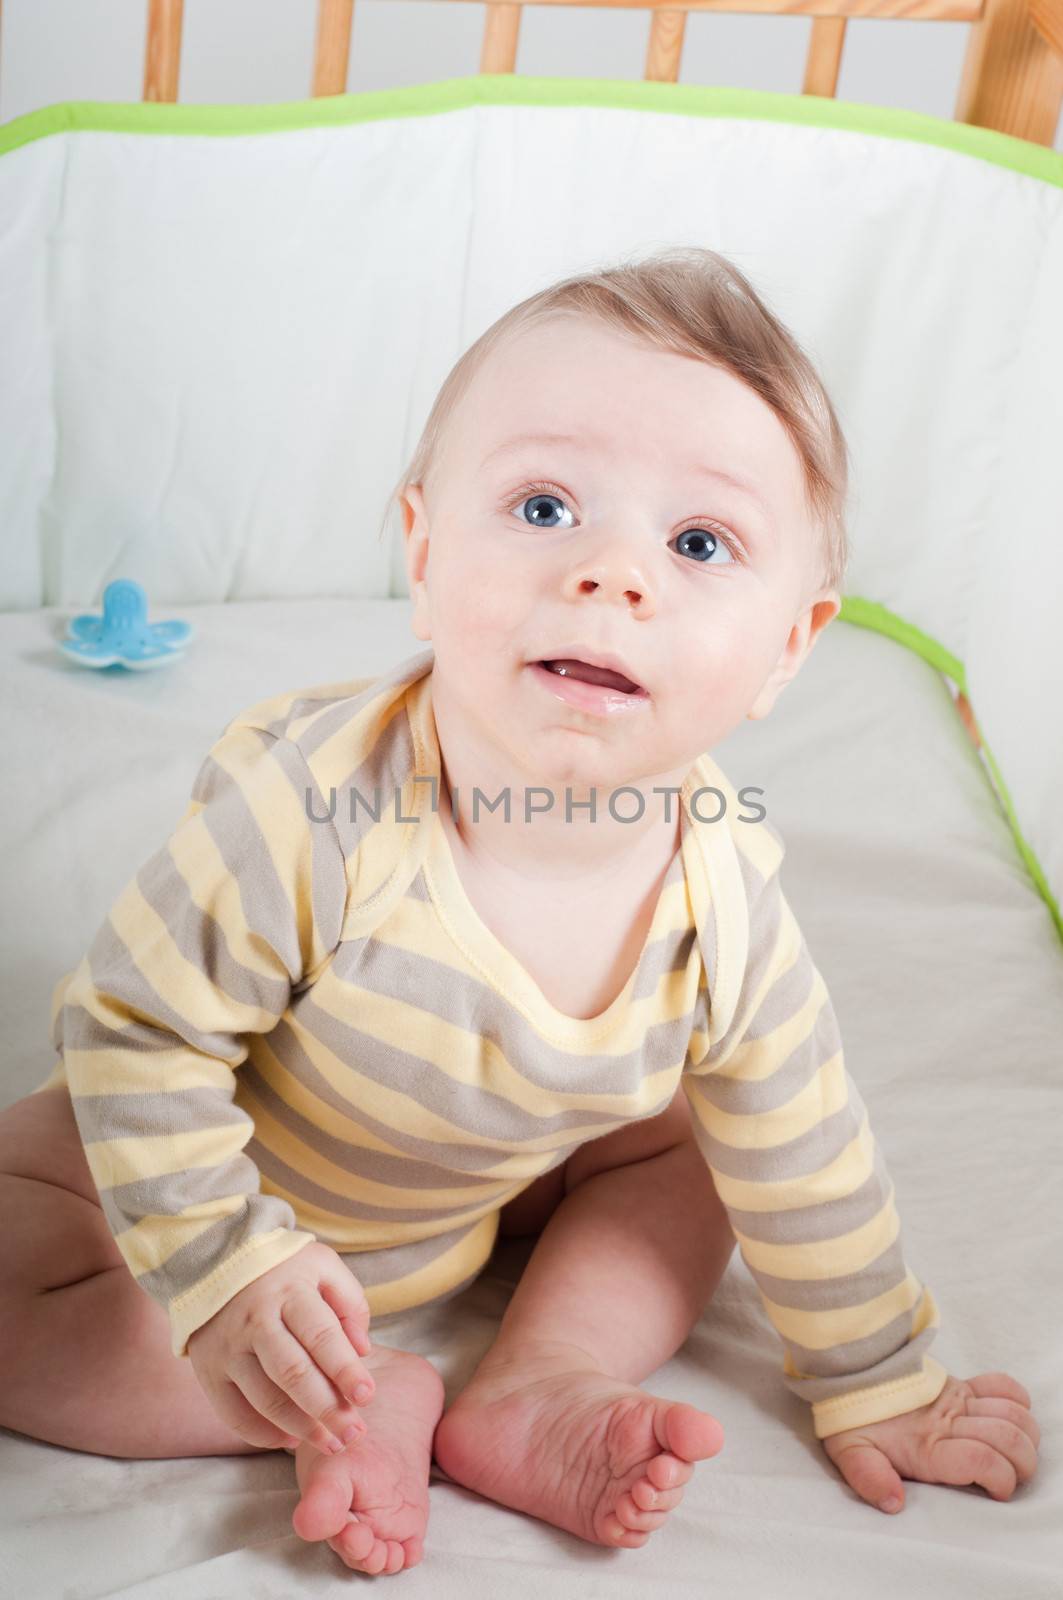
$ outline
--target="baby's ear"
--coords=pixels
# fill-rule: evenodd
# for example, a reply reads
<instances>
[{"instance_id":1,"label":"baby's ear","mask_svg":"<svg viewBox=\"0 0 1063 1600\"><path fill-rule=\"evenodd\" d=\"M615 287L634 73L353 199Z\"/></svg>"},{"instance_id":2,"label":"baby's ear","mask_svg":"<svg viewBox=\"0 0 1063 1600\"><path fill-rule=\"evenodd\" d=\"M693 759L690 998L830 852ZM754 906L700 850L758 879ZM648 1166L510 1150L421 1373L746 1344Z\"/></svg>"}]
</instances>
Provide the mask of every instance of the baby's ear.
<instances>
[{"instance_id":1,"label":"baby's ear","mask_svg":"<svg viewBox=\"0 0 1063 1600\"><path fill-rule=\"evenodd\" d=\"M781 689L785 686L785 682L779 682L773 674L766 684L762 687L752 705L746 714L747 720L759 720L767 716L773 707Z\"/></svg>"},{"instance_id":2,"label":"baby's ear","mask_svg":"<svg viewBox=\"0 0 1063 1600\"><path fill-rule=\"evenodd\" d=\"M825 589L818 592L814 597L803 615L809 617L808 630L808 641L805 657L810 652L823 630L839 612L841 607L841 597L836 589Z\"/></svg>"},{"instance_id":3,"label":"baby's ear","mask_svg":"<svg viewBox=\"0 0 1063 1600\"><path fill-rule=\"evenodd\" d=\"M399 500L403 521L404 554L410 597L413 604L412 629L415 637L426 641L431 639L426 572L429 550L429 528L426 508L421 486L413 483L400 494Z\"/></svg>"},{"instance_id":4,"label":"baby's ear","mask_svg":"<svg viewBox=\"0 0 1063 1600\"><path fill-rule=\"evenodd\" d=\"M417 484L409 484L398 497L403 524L403 540L407 543L419 523L427 524L427 514L421 486Z\"/></svg>"},{"instance_id":5,"label":"baby's ear","mask_svg":"<svg viewBox=\"0 0 1063 1600\"><path fill-rule=\"evenodd\" d=\"M781 691L796 675L810 653L823 629L837 614L840 608L840 598L835 590L821 592L795 620L782 653L746 715L748 720L756 720L767 716Z\"/></svg>"}]
</instances>

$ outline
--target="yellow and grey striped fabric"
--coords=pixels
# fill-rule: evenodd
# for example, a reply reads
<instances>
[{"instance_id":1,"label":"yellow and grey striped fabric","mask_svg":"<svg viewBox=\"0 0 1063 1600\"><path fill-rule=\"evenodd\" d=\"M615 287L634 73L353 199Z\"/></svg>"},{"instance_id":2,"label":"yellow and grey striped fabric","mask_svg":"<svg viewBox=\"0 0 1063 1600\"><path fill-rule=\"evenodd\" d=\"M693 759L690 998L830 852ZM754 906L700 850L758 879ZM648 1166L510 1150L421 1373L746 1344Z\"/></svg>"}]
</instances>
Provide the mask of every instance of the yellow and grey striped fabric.
<instances>
[{"instance_id":1,"label":"yellow and grey striped fabric","mask_svg":"<svg viewBox=\"0 0 1063 1600\"><path fill-rule=\"evenodd\" d=\"M697 761L680 793L681 846L664 880L641 957L625 989L599 1017L578 1020L559 1012L477 914L464 893L437 810L440 758L431 701L431 648L378 677L308 688L260 702L231 721L202 764L188 808L169 839L124 888L79 966L56 986L51 1013L59 1063L40 1089L66 1083L106 1218L134 1278L169 1312L175 1356L187 1356L187 1338L248 1284L317 1238L339 1251L365 1288L374 1319L454 1295L481 1272L495 1243L501 1205L584 1142L664 1110L681 1083L691 1103L696 1136L785 1351L783 1381L811 1403L818 1437L911 1409L936 1397L948 1375L926 1351L938 1323L935 1305L902 1260L892 1187L843 1057L831 1004L779 887L780 837L768 823L742 823L736 792L707 755ZM704 822L691 796L712 785L728 802L721 823Z\"/></svg>"},{"instance_id":2,"label":"yellow and grey striped fabric","mask_svg":"<svg viewBox=\"0 0 1063 1600\"><path fill-rule=\"evenodd\" d=\"M914 1409L937 1399L949 1374L928 1351L940 1322L937 1304L903 1259L894 1189L857 1086L846 1069L837 1019L824 983L781 888L779 872L785 845L767 821L713 830L711 874L690 879L705 971L715 975L709 1032L694 1036L683 1079L696 1137L769 1318L784 1343L784 1382L812 1405L815 1434L820 1438ZM716 767L715 785L729 787Z\"/></svg>"}]
</instances>

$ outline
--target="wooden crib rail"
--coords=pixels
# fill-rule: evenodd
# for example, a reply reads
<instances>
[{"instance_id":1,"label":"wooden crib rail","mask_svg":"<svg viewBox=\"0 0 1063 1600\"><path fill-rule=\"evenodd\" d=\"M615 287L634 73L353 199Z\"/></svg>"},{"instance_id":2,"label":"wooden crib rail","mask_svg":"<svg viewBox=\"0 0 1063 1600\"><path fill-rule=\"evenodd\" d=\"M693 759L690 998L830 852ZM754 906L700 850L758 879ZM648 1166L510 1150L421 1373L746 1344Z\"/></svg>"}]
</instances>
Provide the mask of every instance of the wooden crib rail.
<instances>
[{"instance_id":1,"label":"wooden crib rail","mask_svg":"<svg viewBox=\"0 0 1063 1600\"><path fill-rule=\"evenodd\" d=\"M955 120L991 128L1047 146L1053 145L1063 100L1063 0L533 0L538 4L611 5L649 11L650 21L644 77L655 81L678 82L687 13L691 11L725 11L809 16L813 19L801 93L832 98L836 91L848 18L870 17L963 22L969 24L969 37L954 112ZM144 100L177 101L184 0L149 0L143 95ZM346 93L355 0L318 0L312 95L325 96ZM518 0L473 0L487 8L479 68L481 73L515 73L522 3Z\"/></svg>"}]
</instances>

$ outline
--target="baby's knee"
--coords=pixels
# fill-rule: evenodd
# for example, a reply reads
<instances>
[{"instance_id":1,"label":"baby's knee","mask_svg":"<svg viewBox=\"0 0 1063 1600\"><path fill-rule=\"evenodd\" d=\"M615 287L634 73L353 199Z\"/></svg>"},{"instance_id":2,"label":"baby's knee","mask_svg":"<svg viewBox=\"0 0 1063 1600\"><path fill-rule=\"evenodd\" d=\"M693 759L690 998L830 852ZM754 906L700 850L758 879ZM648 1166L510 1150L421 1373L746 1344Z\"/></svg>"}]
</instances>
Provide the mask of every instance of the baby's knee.
<instances>
[{"instance_id":1,"label":"baby's knee","mask_svg":"<svg viewBox=\"0 0 1063 1600\"><path fill-rule=\"evenodd\" d=\"M675 1162L684 1206L691 1205L697 1208L694 1213L700 1218L702 1226L712 1226L726 1232L732 1243L736 1242L726 1206L720 1197L712 1174L692 1134L677 1147Z\"/></svg>"},{"instance_id":2,"label":"baby's knee","mask_svg":"<svg viewBox=\"0 0 1063 1600\"><path fill-rule=\"evenodd\" d=\"M23 1097L0 1113L0 1173L55 1185L99 1205L99 1196L88 1162L68 1091L64 1085Z\"/></svg>"},{"instance_id":3,"label":"baby's knee","mask_svg":"<svg viewBox=\"0 0 1063 1600\"><path fill-rule=\"evenodd\" d=\"M37 1294L75 1283L125 1263L105 1218L65 1086L26 1096L0 1113L0 1201L5 1219L5 1268L0 1293L8 1303L12 1295Z\"/></svg>"},{"instance_id":4,"label":"baby's knee","mask_svg":"<svg viewBox=\"0 0 1063 1600\"><path fill-rule=\"evenodd\" d=\"M567 1192L600 1172L641 1162L666 1153L681 1145L694 1145L691 1115L685 1094L680 1086L668 1105L654 1116L624 1123L612 1132L581 1145L568 1159L565 1165Z\"/></svg>"},{"instance_id":5,"label":"baby's knee","mask_svg":"<svg viewBox=\"0 0 1063 1600\"><path fill-rule=\"evenodd\" d=\"M47 1182L0 1172L0 1209L5 1219L4 1271L0 1283L0 1300L3 1306L79 1282L125 1262L99 1206L66 1189Z\"/></svg>"}]
</instances>

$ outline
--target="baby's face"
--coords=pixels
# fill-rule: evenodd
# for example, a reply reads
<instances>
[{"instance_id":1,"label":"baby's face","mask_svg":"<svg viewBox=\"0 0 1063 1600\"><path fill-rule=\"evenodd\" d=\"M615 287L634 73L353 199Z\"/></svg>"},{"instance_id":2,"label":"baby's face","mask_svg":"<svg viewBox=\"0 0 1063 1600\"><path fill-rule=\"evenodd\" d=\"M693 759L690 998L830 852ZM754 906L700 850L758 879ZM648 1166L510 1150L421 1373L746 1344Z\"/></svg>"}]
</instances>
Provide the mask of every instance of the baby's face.
<instances>
[{"instance_id":1,"label":"baby's face","mask_svg":"<svg viewBox=\"0 0 1063 1600\"><path fill-rule=\"evenodd\" d=\"M653 349L588 319L565 317L510 338L486 360L451 419L443 454L426 488L411 487L404 515L414 634L435 646L434 700L452 726L460 725L486 779L521 772L528 783L613 786L653 775L683 773L747 716L764 716L838 607L837 595L817 585L818 536L805 506L801 460L773 411L739 379L695 359ZM535 663L579 654L578 646L617 657L643 693L613 696L610 709L575 704L573 690Z\"/></svg>"}]
</instances>

